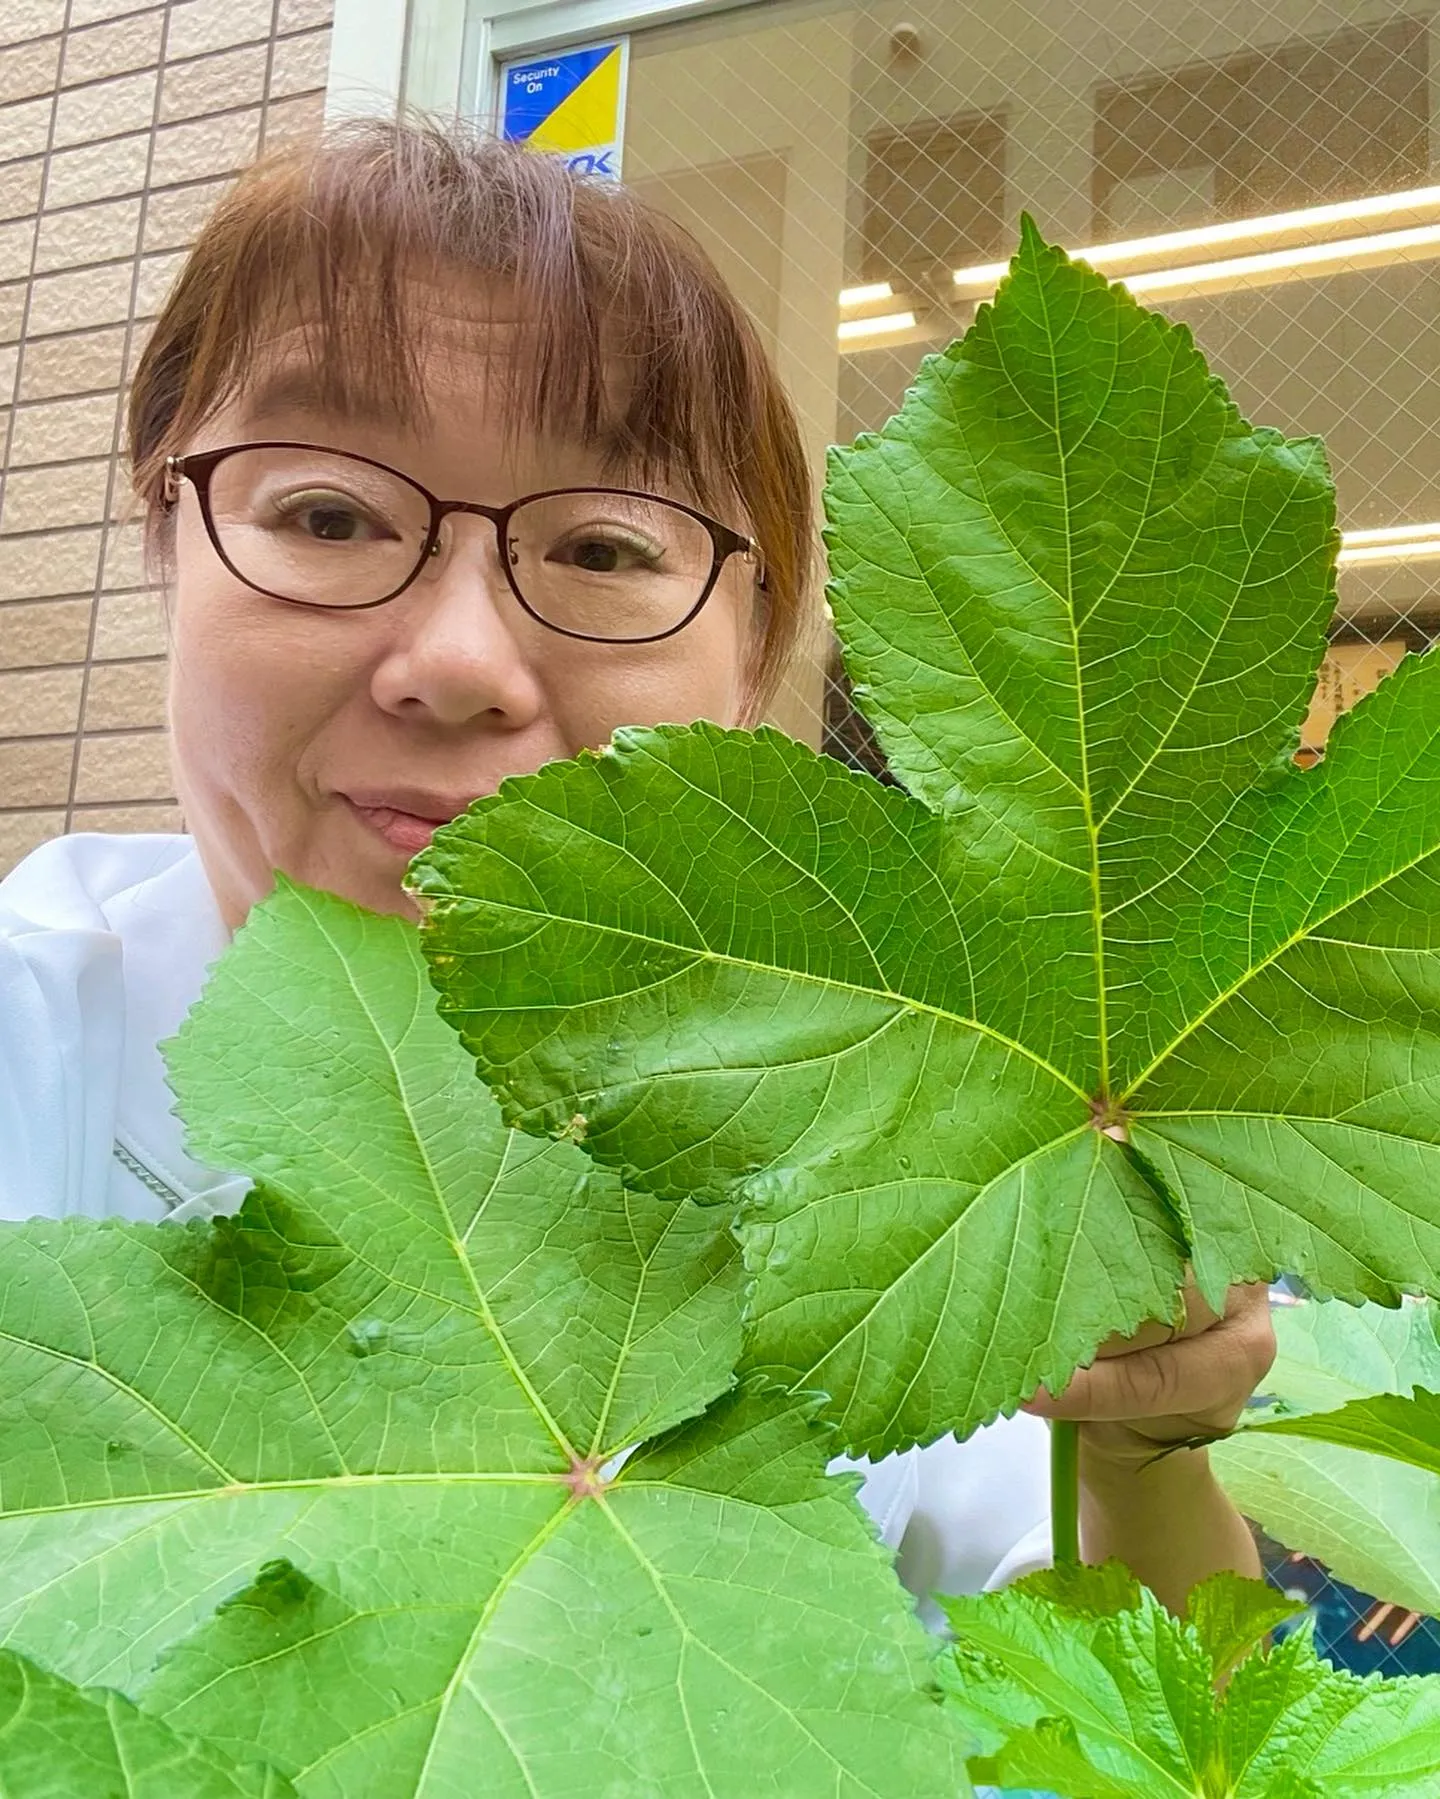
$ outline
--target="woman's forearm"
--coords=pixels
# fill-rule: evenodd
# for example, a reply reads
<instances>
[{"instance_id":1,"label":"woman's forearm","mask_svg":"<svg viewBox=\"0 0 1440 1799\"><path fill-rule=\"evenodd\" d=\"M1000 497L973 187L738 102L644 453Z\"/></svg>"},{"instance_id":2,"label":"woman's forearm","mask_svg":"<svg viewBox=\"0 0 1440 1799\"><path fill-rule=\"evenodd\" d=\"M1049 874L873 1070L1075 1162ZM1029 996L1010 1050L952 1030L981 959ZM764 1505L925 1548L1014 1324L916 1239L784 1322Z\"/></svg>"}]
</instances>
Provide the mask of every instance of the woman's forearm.
<instances>
[{"instance_id":1,"label":"woman's forearm","mask_svg":"<svg viewBox=\"0 0 1440 1799\"><path fill-rule=\"evenodd\" d=\"M1081 1427L1081 1540L1083 1557L1091 1563L1118 1558L1174 1612L1181 1612L1189 1589L1221 1569L1259 1578L1261 1565L1251 1532L1213 1475L1206 1449L1178 1450L1156 1459L1153 1447L1148 1456L1108 1455L1087 1440L1087 1427Z\"/></svg>"}]
</instances>

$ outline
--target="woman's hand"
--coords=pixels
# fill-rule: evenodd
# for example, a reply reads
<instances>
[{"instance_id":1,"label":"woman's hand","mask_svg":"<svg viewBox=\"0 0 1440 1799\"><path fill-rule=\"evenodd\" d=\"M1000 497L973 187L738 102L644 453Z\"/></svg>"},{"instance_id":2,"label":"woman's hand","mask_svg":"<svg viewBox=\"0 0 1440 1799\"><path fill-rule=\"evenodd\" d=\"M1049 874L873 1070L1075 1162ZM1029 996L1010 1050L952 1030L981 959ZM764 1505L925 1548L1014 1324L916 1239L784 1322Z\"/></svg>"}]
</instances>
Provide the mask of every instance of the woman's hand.
<instances>
[{"instance_id":1,"label":"woman's hand","mask_svg":"<svg viewBox=\"0 0 1440 1799\"><path fill-rule=\"evenodd\" d=\"M1228 1292L1223 1315L1217 1316L1191 1284L1184 1292L1184 1324L1177 1329L1157 1324L1146 1325L1131 1339L1112 1338L1099 1349L1094 1365L1077 1373L1058 1398L1040 1392L1024 1409L1044 1418L1080 1421L1083 1440L1090 1454L1133 1465L1152 1461L1158 1449L1184 1441L1222 1435L1233 1429L1248 1399L1271 1366L1276 1351L1267 1288L1262 1284L1234 1287Z\"/></svg>"},{"instance_id":2,"label":"woman's hand","mask_svg":"<svg viewBox=\"0 0 1440 1799\"><path fill-rule=\"evenodd\" d=\"M1040 1393L1024 1409L1042 1417L1080 1423L1081 1539L1086 1560L1120 1559L1174 1611L1182 1612L1191 1587L1222 1568L1257 1577L1261 1566L1248 1528L1215 1480L1205 1448L1162 1452L1173 1445L1228 1432L1273 1360L1275 1344L1264 1285L1231 1288L1219 1317L1188 1287L1182 1327L1146 1326L1131 1339L1109 1341L1057 1398Z\"/></svg>"}]
</instances>

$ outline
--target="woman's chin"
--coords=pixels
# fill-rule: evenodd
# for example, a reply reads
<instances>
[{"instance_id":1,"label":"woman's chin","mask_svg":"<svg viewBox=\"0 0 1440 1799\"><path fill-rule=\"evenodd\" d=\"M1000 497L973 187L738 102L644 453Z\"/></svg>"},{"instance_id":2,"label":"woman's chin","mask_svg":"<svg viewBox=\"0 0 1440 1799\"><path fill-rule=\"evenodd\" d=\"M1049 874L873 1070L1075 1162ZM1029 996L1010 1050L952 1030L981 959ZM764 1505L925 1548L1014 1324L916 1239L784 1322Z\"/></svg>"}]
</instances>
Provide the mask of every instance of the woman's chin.
<instances>
[{"instance_id":1,"label":"woman's chin","mask_svg":"<svg viewBox=\"0 0 1440 1799\"><path fill-rule=\"evenodd\" d=\"M347 806L345 816L318 821L313 833L285 871L302 884L335 894L370 911L414 919L419 911L402 885L408 864L419 851L394 843L362 822Z\"/></svg>"},{"instance_id":2,"label":"woman's chin","mask_svg":"<svg viewBox=\"0 0 1440 1799\"><path fill-rule=\"evenodd\" d=\"M327 890L374 913L398 916L413 920L418 918L419 910L413 898L406 892L401 883L405 867L403 858L389 879L382 875L362 880L355 871L347 880L329 882Z\"/></svg>"}]
</instances>

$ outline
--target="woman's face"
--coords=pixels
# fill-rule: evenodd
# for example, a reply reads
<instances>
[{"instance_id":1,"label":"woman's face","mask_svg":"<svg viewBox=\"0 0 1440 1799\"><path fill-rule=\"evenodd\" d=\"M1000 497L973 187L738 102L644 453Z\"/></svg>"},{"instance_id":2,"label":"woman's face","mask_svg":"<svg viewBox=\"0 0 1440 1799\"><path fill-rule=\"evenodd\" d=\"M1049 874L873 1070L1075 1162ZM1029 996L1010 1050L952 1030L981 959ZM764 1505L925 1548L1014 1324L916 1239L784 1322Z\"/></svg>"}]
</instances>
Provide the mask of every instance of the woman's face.
<instances>
[{"instance_id":1,"label":"woman's face","mask_svg":"<svg viewBox=\"0 0 1440 1799\"><path fill-rule=\"evenodd\" d=\"M603 743L620 724L742 720L755 624L754 569L740 555L730 558L705 609L676 636L651 644L597 644L559 636L527 615L508 588L491 522L476 515L450 516L438 555L399 598L368 610L316 610L261 596L228 571L208 541L194 488L183 483L176 524L171 720L180 800L227 922L233 927L270 888L274 871L386 912L411 910L399 883L406 865L436 826L506 779ZM251 386L213 419L188 452L265 439L319 444L386 462L442 498L499 506L529 492L608 483L596 451L506 430L494 384L503 361L464 347L468 334L440 327L434 334L424 373L432 420L419 434L380 419L335 416L307 401L300 334L278 336Z\"/></svg>"}]
</instances>

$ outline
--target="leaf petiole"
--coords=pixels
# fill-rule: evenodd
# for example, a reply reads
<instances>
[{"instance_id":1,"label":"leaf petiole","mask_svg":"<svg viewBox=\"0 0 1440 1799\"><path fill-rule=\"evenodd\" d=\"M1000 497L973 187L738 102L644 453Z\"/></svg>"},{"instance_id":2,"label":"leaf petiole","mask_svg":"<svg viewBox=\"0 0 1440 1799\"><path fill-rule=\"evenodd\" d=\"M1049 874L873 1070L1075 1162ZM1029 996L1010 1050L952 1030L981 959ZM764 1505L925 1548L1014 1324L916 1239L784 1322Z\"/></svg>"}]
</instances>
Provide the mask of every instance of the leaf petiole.
<instances>
[{"instance_id":1,"label":"leaf petiole","mask_svg":"<svg viewBox=\"0 0 1440 1799\"><path fill-rule=\"evenodd\" d=\"M1056 1566L1072 1566L1080 1563L1079 1522L1079 1426L1074 1422L1055 1420L1051 1422L1050 1473L1053 1557Z\"/></svg>"}]
</instances>

